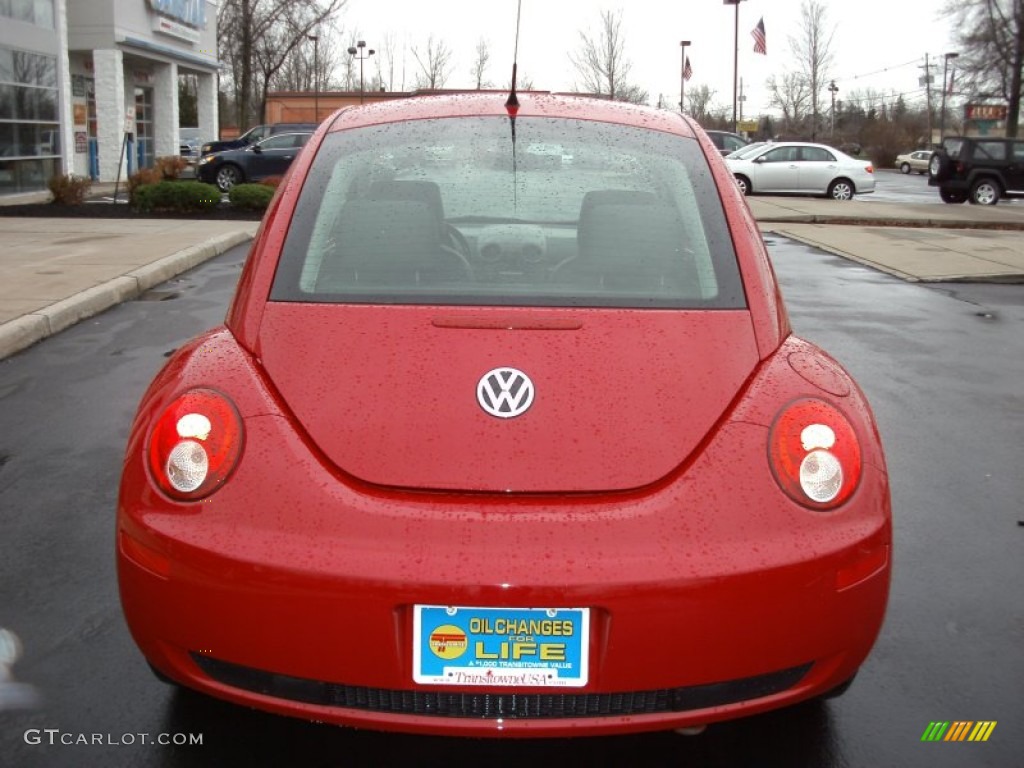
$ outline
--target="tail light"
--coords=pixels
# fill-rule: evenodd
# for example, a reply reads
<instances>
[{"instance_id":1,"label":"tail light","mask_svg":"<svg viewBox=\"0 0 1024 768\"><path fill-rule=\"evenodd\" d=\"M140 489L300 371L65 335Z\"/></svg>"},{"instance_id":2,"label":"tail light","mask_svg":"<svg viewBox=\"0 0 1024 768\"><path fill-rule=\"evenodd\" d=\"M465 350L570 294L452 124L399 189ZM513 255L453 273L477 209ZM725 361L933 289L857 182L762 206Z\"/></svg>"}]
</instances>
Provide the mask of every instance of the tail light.
<instances>
[{"instance_id":1,"label":"tail light","mask_svg":"<svg viewBox=\"0 0 1024 768\"><path fill-rule=\"evenodd\" d=\"M816 509L830 509L839 506L849 498L856 488L861 476L861 450L855 432L847 419L834 407L823 401L804 398L790 404L776 418L769 435L769 459L772 470L778 483L789 496L802 505Z\"/></svg>"},{"instance_id":2,"label":"tail light","mask_svg":"<svg viewBox=\"0 0 1024 768\"><path fill-rule=\"evenodd\" d=\"M162 412L150 437L148 448L148 461L151 474L160 489L173 498L184 500L200 499L215 491L229 476L241 452L243 437L242 423L235 407L224 395L209 389L194 389L180 396Z\"/></svg>"},{"instance_id":3,"label":"tail light","mask_svg":"<svg viewBox=\"0 0 1024 768\"><path fill-rule=\"evenodd\" d=\"M865 169L867 173L872 174L874 170L873 165L869 164L865 166Z\"/></svg>"}]
</instances>

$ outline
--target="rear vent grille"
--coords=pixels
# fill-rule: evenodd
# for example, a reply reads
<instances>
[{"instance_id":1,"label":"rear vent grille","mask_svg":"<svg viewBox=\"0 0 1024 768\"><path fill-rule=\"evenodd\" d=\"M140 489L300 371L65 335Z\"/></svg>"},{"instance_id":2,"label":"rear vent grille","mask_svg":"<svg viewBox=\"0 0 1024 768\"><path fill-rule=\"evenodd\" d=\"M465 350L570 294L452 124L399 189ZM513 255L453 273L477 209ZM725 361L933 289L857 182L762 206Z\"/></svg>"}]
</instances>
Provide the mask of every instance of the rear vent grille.
<instances>
[{"instance_id":1,"label":"rear vent grille","mask_svg":"<svg viewBox=\"0 0 1024 768\"><path fill-rule=\"evenodd\" d=\"M318 705L384 713L461 718L553 719L633 715L680 712L730 704L780 693L798 683L813 665L807 664L758 676L705 685L620 693L474 693L419 690L415 691L381 689L329 683L277 674L241 666L193 653L192 658L205 673L220 683L277 698Z\"/></svg>"}]
</instances>

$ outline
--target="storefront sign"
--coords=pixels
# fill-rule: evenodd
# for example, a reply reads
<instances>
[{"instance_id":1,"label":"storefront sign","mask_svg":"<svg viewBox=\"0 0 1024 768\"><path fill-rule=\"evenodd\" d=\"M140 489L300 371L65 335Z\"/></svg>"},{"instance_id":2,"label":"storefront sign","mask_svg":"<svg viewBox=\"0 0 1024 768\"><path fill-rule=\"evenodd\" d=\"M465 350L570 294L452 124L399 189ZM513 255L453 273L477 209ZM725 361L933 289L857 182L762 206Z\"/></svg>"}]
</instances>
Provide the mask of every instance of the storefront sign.
<instances>
[{"instance_id":1,"label":"storefront sign","mask_svg":"<svg viewBox=\"0 0 1024 768\"><path fill-rule=\"evenodd\" d=\"M73 126L83 126L87 125L87 104L82 102L77 102L73 104Z\"/></svg>"},{"instance_id":2,"label":"storefront sign","mask_svg":"<svg viewBox=\"0 0 1024 768\"><path fill-rule=\"evenodd\" d=\"M1008 112L1008 106L1004 104L967 104L965 107L965 118L968 120L1006 120Z\"/></svg>"},{"instance_id":3,"label":"storefront sign","mask_svg":"<svg viewBox=\"0 0 1024 768\"><path fill-rule=\"evenodd\" d=\"M153 31L195 43L200 42L200 34L198 30L175 21L166 17L158 16L153 23Z\"/></svg>"},{"instance_id":4,"label":"storefront sign","mask_svg":"<svg viewBox=\"0 0 1024 768\"><path fill-rule=\"evenodd\" d=\"M86 131L76 131L74 135L75 145L75 154L86 154L88 151L88 136Z\"/></svg>"}]
</instances>

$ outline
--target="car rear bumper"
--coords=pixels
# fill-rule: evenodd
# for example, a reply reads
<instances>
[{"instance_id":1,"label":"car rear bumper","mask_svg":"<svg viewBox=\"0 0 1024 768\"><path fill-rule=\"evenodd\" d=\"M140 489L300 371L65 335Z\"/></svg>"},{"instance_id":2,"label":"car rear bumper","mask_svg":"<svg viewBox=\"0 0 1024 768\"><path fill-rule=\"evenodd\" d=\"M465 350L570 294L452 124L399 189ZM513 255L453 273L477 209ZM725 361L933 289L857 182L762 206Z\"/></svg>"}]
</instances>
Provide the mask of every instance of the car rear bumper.
<instances>
[{"instance_id":1,"label":"car rear bumper","mask_svg":"<svg viewBox=\"0 0 1024 768\"><path fill-rule=\"evenodd\" d=\"M934 187L940 187L951 192L969 192L970 185L967 179L947 178L942 180L938 180L933 177L929 176L928 181L928 185Z\"/></svg>"},{"instance_id":2,"label":"car rear bumper","mask_svg":"<svg viewBox=\"0 0 1024 768\"><path fill-rule=\"evenodd\" d=\"M131 630L147 658L167 675L188 686L234 702L312 720L411 732L444 732L466 735L574 735L665 729L729 719L791 704L826 692L852 676L866 657L881 623L888 586L887 566L841 594L819 586L837 571L826 562L799 568L786 575L767 574L725 580L717 585L665 585L633 593L573 587L573 603L586 600L596 624L591 637L591 681L584 689L521 690L510 696L506 690L415 685L412 681L411 603L399 596L406 586L340 584L306 588L290 574L268 572L266 581L251 579L210 585L227 574L192 573L189 579L161 580L122 554L122 594ZM563 604L562 591L533 589L514 593L517 604ZM451 596L455 604L497 602L468 587ZM806 588L806 579L818 582L819 588ZM366 594L383 593L373 604Z\"/></svg>"},{"instance_id":3,"label":"car rear bumper","mask_svg":"<svg viewBox=\"0 0 1024 768\"><path fill-rule=\"evenodd\" d=\"M149 490L119 508L118 558L121 593L127 623L147 660L176 681L221 698L287 715L363 727L470 735L577 735L675 728L752 714L824 693L852 676L866 657L881 626L888 594L891 538L886 475L869 465L853 499L834 513L814 513L784 500L766 468L736 479L740 498L760 498L759 507L736 506L712 478L723 476L715 464L736 461L734 445L763 443L760 427L735 423L723 429L722 450L711 446L680 479L654 491L566 502L433 494L416 497L352 488L313 460L290 462L300 450L278 417L259 417L248 421L248 443L282 445L266 466L244 459L230 482L207 501L181 506ZM413 682L413 605L582 608L590 609L589 679L583 688L518 690L420 685ZM146 483L141 461L127 462L127 484ZM282 483L304 490L282 495Z\"/></svg>"}]
</instances>

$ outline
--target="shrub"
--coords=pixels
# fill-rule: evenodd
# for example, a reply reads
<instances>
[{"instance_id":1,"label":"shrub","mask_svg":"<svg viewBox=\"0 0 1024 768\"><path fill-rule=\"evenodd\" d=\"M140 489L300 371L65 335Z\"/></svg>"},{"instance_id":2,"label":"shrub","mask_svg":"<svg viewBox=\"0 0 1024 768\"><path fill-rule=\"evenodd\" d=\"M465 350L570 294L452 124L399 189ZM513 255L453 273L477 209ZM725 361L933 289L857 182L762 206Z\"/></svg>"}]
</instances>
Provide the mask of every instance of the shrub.
<instances>
[{"instance_id":1,"label":"shrub","mask_svg":"<svg viewBox=\"0 0 1024 768\"><path fill-rule=\"evenodd\" d=\"M264 184L240 184L234 186L229 192L229 201L234 207L246 210L253 210L262 211L266 209L275 193L275 188Z\"/></svg>"},{"instance_id":2,"label":"shrub","mask_svg":"<svg viewBox=\"0 0 1024 768\"><path fill-rule=\"evenodd\" d=\"M135 207L136 196L140 188L147 185L153 185L162 181L162 173L154 168L144 168L128 177L128 190L129 202L132 207Z\"/></svg>"},{"instance_id":3,"label":"shrub","mask_svg":"<svg viewBox=\"0 0 1024 768\"><path fill-rule=\"evenodd\" d=\"M148 184L137 187L131 206L140 212L159 211L192 212L209 212L220 204L221 194L216 186L193 181L163 181L156 184Z\"/></svg>"},{"instance_id":4,"label":"shrub","mask_svg":"<svg viewBox=\"0 0 1024 768\"><path fill-rule=\"evenodd\" d=\"M63 205L79 205L83 203L85 196L91 187L92 183L90 179L72 174L56 175L50 178L48 184L49 189L53 196L53 203Z\"/></svg>"},{"instance_id":5,"label":"shrub","mask_svg":"<svg viewBox=\"0 0 1024 768\"><path fill-rule=\"evenodd\" d=\"M188 167L187 161L180 156L162 156L155 158L154 167L160 174L163 180L171 180L179 178L180 174Z\"/></svg>"}]
</instances>

